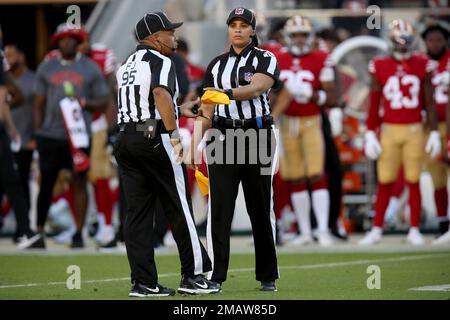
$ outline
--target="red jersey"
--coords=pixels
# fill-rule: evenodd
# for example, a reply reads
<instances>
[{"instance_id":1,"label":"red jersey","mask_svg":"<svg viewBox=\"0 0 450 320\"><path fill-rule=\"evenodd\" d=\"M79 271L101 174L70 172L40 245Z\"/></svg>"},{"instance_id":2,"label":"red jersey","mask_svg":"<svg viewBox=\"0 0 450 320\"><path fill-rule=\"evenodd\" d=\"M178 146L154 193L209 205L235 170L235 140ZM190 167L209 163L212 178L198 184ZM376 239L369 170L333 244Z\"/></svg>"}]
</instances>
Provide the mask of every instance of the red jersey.
<instances>
[{"instance_id":1,"label":"red jersey","mask_svg":"<svg viewBox=\"0 0 450 320\"><path fill-rule=\"evenodd\" d=\"M449 73L450 63L450 50L446 50L448 51L443 55L439 61L436 61L437 66L432 73L432 81L434 96L434 101L437 113L438 121L441 122L445 122L446 119L445 116L448 100Z\"/></svg>"},{"instance_id":2,"label":"red jersey","mask_svg":"<svg viewBox=\"0 0 450 320\"><path fill-rule=\"evenodd\" d=\"M96 43L91 46L89 57L98 65L102 72L104 76L108 76L112 74L116 71L116 60L113 51L109 48L102 44Z\"/></svg>"},{"instance_id":3,"label":"red jersey","mask_svg":"<svg viewBox=\"0 0 450 320\"><path fill-rule=\"evenodd\" d=\"M423 95L422 84L427 75L433 71L435 64L424 55L420 54L414 54L408 59L400 62L389 56L374 58L369 63L369 73L381 84L381 100L384 112L383 122L397 124L417 123L422 121L421 113L423 105ZM372 118L379 113L374 110L369 111L368 126L370 130L374 129L377 125L378 120ZM379 106L375 106L371 104L370 109L374 108L378 110Z\"/></svg>"},{"instance_id":4,"label":"red jersey","mask_svg":"<svg viewBox=\"0 0 450 320\"><path fill-rule=\"evenodd\" d=\"M280 81L283 81L286 86L294 87L297 86L308 86L313 91L319 90L321 86L321 81L332 81L335 79L323 79L323 73L324 69L333 67L333 63L326 52L315 50L307 54L300 56L295 56L289 53L285 47L277 57L280 69ZM303 100L294 96L294 97L287 109L286 108L285 114L289 116L305 117L320 114L320 108L315 102Z\"/></svg>"},{"instance_id":5,"label":"red jersey","mask_svg":"<svg viewBox=\"0 0 450 320\"><path fill-rule=\"evenodd\" d=\"M186 68L188 77L191 82L203 81L203 78L205 74L205 70L204 69L189 62L186 63Z\"/></svg>"},{"instance_id":6,"label":"red jersey","mask_svg":"<svg viewBox=\"0 0 450 320\"><path fill-rule=\"evenodd\" d=\"M278 42L274 40L269 40L261 45L260 48L271 52L275 55L277 56L283 48L283 45Z\"/></svg>"}]
</instances>

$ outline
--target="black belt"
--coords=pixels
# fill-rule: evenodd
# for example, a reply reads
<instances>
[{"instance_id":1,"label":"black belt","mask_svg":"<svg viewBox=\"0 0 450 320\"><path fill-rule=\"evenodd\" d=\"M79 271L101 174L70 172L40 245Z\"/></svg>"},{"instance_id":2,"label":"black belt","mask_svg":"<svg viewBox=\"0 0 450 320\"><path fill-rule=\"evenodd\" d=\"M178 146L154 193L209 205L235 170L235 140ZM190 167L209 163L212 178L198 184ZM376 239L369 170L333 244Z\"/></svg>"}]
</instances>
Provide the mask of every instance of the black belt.
<instances>
[{"instance_id":1,"label":"black belt","mask_svg":"<svg viewBox=\"0 0 450 320\"><path fill-rule=\"evenodd\" d=\"M217 128L234 129L240 128L245 129L252 128L256 129L261 128L269 128L273 123L273 117L269 115L264 116L250 119L230 119L218 116L215 115L212 120L213 127Z\"/></svg>"},{"instance_id":2,"label":"black belt","mask_svg":"<svg viewBox=\"0 0 450 320\"><path fill-rule=\"evenodd\" d=\"M150 131L149 128L154 127L156 122L156 134L161 134L168 133L168 132L165 127L162 120L159 120L151 119L144 122L137 122L139 123L131 122L129 123L119 124L119 131L122 132L129 133L133 133L140 132L147 133Z\"/></svg>"}]
</instances>

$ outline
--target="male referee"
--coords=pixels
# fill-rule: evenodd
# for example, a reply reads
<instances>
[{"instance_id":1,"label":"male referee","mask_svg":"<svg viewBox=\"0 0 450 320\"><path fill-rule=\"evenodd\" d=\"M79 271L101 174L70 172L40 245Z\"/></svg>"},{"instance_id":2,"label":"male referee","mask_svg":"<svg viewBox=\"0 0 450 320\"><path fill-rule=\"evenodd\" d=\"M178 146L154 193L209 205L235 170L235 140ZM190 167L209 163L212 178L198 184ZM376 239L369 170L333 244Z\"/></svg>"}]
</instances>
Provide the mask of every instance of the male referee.
<instances>
[{"instance_id":1,"label":"male referee","mask_svg":"<svg viewBox=\"0 0 450 320\"><path fill-rule=\"evenodd\" d=\"M136 24L135 31L139 44L136 49L119 69L116 75L118 84L118 122L120 129L114 151L119 167L124 186L126 202L128 206L124 228L126 249L131 270L132 287L129 296L134 297L163 296L171 296L175 294L175 290L159 285L154 259L153 238L153 224L157 197L161 201L172 227L172 231L179 250L182 279L177 292L191 294L220 292L220 285L205 278L202 274L211 270L211 263L205 250L197 235L194 221L185 165L180 160L183 151L178 130L177 120L180 115L196 117L192 111L195 101L183 105L177 108L176 103L179 88L174 66L169 57L175 50L178 45L173 31L183 23L172 23L163 12L148 13Z\"/></svg>"}]
</instances>

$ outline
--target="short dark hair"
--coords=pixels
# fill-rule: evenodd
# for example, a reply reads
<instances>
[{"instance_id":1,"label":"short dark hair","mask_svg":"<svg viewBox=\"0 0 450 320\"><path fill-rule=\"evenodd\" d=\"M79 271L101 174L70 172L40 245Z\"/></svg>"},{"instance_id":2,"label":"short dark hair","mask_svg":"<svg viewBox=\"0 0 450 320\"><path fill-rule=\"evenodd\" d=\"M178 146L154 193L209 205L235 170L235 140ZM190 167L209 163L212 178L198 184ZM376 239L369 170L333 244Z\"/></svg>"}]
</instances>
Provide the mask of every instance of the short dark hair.
<instances>
[{"instance_id":1,"label":"short dark hair","mask_svg":"<svg viewBox=\"0 0 450 320\"><path fill-rule=\"evenodd\" d=\"M438 25L434 25L436 26L431 26L426 29L421 35L424 40L430 32L434 32L435 31L439 32L443 35L445 39L449 39L450 35L449 31Z\"/></svg>"},{"instance_id":2,"label":"short dark hair","mask_svg":"<svg viewBox=\"0 0 450 320\"><path fill-rule=\"evenodd\" d=\"M336 43L340 43L340 39L335 29L327 28L325 28L321 30L316 34L318 38L320 38L327 41L331 41Z\"/></svg>"},{"instance_id":3,"label":"short dark hair","mask_svg":"<svg viewBox=\"0 0 450 320\"><path fill-rule=\"evenodd\" d=\"M288 19L286 18L277 18L273 20L272 25L272 26L269 31L268 36L269 39L273 39L274 35L277 33L282 31Z\"/></svg>"},{"instance_id":4,"label":"short dark hair","mask_svg":"<svg viewBox=\"0 0 450 320\"><path fill-rule=\"evenodd\" d=\"M24 54L25 54L25 51L22 45L18 43L13 42L11 43L7 43L4 45L5 49L7 45L8 46L15 48L19 53Z\"/></svg>"}]
</instances>

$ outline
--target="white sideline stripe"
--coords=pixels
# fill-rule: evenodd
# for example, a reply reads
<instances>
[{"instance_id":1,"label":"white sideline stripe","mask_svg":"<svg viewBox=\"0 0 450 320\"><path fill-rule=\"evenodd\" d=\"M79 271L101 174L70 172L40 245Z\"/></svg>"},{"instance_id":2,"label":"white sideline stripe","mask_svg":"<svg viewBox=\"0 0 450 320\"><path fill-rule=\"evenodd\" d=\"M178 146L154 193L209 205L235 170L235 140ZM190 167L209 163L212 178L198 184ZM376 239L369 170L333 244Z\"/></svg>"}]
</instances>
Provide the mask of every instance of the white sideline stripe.
<instances>
[{"instance_id":1,"label":"white sideline stripe","mask_svg":"<svg viewBox=\"0 0 450 320\"><path fill-rule=\"evenodd\" d=\"M446 284L444 285L440 285L426 286L414 288L407 289L409 290L414 291L450 291L450 284Z\"/></svg>"},{"instance_id":2,"label":"white sideline stripe","mask_svg":"<svg viewBox=\"0 0 450 320\"><path fill-rule=\"evenodd\" d=\"M437 258L441 258L445 257L448 258L449 254L426 254L422 255L408 256L382 259L362 260L347 261L328 263L304 265L280 266L281 269L289 270L296 269L312 269L327 268L356 265L361 265L378 262L393 262ZM65 282L50 282L46 283L31 283L27 284L5 285L0 286L0 289L43 286L64 285L67 283ZM96 280L92 280L80 281L84 284L106 282L125 281L130 281L130 277L126 277L122 278L115 278ZM230 269L229 272L237 272L235 273L243 272L254 271L254 268L241 268L237 269ZM179 276L179 273L167 273L158 275L161 278L166 277Z\"/></svg>"},{"instance_id":3,"label":"white sideline stripe","mask_svg":"<svg viewBox=\"0 0 450 320\"><path fill-rule=\"evenodd\" d=\"M13 288L28 287L45 286L60 285L64 285L67 283L65 282L49 282L47 283L34 283L26 284L12 285L8 285L0 286L0 289L7 288ZM96 280L92 280L80 281L84 284L94 283L105 282L126 281L130 281L130 277L125 277L123 278L115 278ZM163 274L157 276L160 278L175 276L180 275L177 273L166 273L168 274Z\"/></svg>"}]
</instances>

